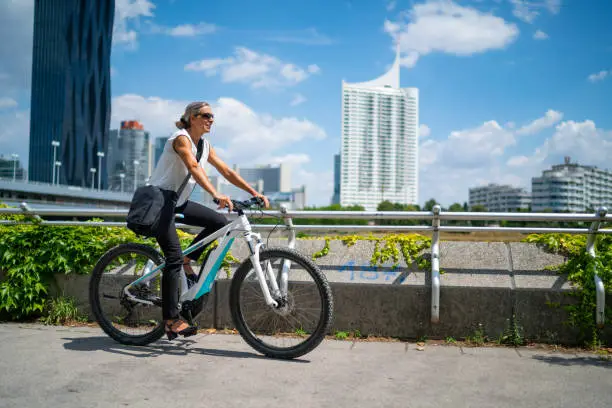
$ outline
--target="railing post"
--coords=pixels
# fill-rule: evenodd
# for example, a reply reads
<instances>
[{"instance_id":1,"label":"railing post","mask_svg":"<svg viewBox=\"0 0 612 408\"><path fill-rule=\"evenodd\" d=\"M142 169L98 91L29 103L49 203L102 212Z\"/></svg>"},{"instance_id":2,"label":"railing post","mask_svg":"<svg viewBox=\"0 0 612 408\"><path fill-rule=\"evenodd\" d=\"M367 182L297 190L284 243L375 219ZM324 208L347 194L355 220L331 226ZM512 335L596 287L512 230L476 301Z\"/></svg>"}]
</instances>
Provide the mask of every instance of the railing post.
<instances>
[{"instance_id":1,"label":"railing post","mask_svg":"<svg viewBox=\"0 0 612 408\"><path fill-rule=\"evenodd\" d=\"M431 256L432 272L431 276L432 286L431 309L431 323L439 323L440 298L440 284L439 261L440 256L439 253L439 233L440 221L439 217L441 208L438 204L433 207L433 217L432 222L433 230L432 239Z\"/></svg>"},{"instance_id":2,"label":"railing post","mask_svg":"<svg viewBox=\"0 0 612 408\"><path fill-rule=\"evenodd\" d=\"M296 235L293 225L291 217L286 217L287 211L286 206L282 205L280 210L283 215L284 222L287 227L288 241L288 247L292 249L296 248L295 247ZM288 291L288 273L291 267L291 261L286 259L285 258L281 271L280 289L282 294L286 294Z\"/></svg>"},{"instance_id":3,"label":"railing post","mask_svg":"<svg viewBox=\"0 0 612 408\"><path fill-rule=\"evenodd\" d=\"M292 218L286 216L287 212L287 209L285 205L281 205L280 210L283 215L284 222L287 227L288 245L289 248L295 248L295 244L296 236L295 231L293 228Z\"/></svg>"},{"instance_id":4,"label":"railing post","mask_svg":"<svg viewBox=\"0 0 612 408\"><path fill-rule=\"evenodd\" d=\"M598 276L596 266L594 266L594 279L596 294L596 323L599 328L603 327L605 319L605 290L602 279ZM597 237L597 232L601 222L602 221L598 220L592 223L589 232L586 249L587 252L592 258L596 258L596 252L595 252ZM596 210L596 215L601 218L605 217L607 213L607 209L605 207L601 207Z\"/></svg>"},{"instance_id":5,"label":"railing post","mask_svg":"<svg viewBox=\"0 0 612 408\"><path fill-rule=\"evenodd\" d=\"M28 205L25 201L20 204L20 208L26 213L32 213L33 211ZM42 219L39 215L35 214L29 214L32 215L38 220L42 220Z\"/></svg>"}]
</instances>

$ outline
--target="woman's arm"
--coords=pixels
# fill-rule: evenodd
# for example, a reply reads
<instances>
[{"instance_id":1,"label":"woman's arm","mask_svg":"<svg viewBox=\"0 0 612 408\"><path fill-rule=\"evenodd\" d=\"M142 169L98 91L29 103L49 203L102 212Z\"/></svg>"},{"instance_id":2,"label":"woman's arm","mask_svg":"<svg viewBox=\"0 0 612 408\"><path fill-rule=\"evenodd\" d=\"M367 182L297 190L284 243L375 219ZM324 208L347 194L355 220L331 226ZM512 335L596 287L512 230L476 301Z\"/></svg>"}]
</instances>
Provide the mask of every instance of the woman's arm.
<instances>
[{"instance_id":1,"label":"woman's arm","mask_svg":"<svg viewBox=\"0 0 612 408\"><path fill-rule=\"evenodd\" d=\"M254 189L236 172L232 169L222 160L217 155L215 151L211 145L210 147L208 161L211 165L215 167L221 175L234 185L240 188L254 196L259 197L263 199L265 203L265 207L268 208L269 206L269 202L267 198L258 192Z\"/></svg>"},{"instance_id":2,"label":"woman's arm","mask_svg":"<svg viewBox=\"0 0 612 408\"><path fill-rule=\"evenodd\" d=\"M181 135L185 137L178 136L173 142L173 147L178 154L197 183L203 188L215 199L219 201L219 208L223 208L227 206L230 212L231 212L233 206L229 197L218 193L210 181L202 168L198 163L191 150L191 144L186 135Z\"/></svg>"}]
</instances>

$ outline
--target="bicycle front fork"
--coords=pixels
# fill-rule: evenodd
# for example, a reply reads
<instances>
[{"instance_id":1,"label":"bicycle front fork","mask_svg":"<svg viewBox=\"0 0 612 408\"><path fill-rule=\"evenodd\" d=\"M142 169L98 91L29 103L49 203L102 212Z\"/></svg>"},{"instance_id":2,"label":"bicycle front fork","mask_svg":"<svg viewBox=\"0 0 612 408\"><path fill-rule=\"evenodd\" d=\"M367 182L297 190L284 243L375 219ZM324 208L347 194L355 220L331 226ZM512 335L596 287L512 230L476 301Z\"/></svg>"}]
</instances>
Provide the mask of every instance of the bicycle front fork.
<instances>
[{"instance_id":1,"label":"bicycle front fork","mask_svg":"<svg viewBox=\"0 0 612 408\"><path fill-rule=\"evenodd\" d=\"M251 254L250 259L259 281L261 289L263 293L265 301L268 306L277 307L279 306L278 302L273 298L280 299L287 295L287 285L286 283L288 280L286 268L282 268L281 275L281 284L283 287L283 292L279 287L273 272L270 262L266 262L265 272L261 267L259 257L260 253L260 249L264 244L258 236L256 242L250 237L257 234L250 233L252 235L247 237L247 240ZM270 288L265 278L267 277L271 287Z\"/></svg>"}]
</instances>

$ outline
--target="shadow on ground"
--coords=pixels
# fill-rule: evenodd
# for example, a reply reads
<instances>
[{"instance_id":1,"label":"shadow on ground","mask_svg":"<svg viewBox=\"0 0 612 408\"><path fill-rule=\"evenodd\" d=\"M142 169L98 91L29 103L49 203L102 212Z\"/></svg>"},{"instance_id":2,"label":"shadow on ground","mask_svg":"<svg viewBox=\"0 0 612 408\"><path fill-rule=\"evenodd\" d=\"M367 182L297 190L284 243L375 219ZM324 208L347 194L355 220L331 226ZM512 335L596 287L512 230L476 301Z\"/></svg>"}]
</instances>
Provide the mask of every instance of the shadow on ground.
<instances>
[{"instance_id":1,"label":"shadow on ground","mask_svg":"<svg viewBox=\"0 0 612 408\"><path fill-rule=\"evenodd\" d=\"M611 369L612 367L612 359L606 356L591 356L579 357L575 356L569 357L542 355L537 355L532 357L533 359L555 365L566 366L590 366L601 367Z\"/></svg>"},{"instance_id":2,"label":"shadow on ground","mask_svg":"<svg viewBox=\"0 0 612 408\"><path fill-rule=\"evenodd\" d=\"M63 338L61 339L66 341L63 346L66 350L77 351L102 351L139 358L147 358L156 357L162 355L171 355L184 356L190 354L197 354L218 357L263 359L299 363L309 363L309 360L299 359L288 360L271 358L256 353L239 351L214 349L198 347L192 347L198 341L187 339L176 339L172 343L164 340L145 346L131 346L123 345L106 336Z\"/></svg>"}]
</instances>

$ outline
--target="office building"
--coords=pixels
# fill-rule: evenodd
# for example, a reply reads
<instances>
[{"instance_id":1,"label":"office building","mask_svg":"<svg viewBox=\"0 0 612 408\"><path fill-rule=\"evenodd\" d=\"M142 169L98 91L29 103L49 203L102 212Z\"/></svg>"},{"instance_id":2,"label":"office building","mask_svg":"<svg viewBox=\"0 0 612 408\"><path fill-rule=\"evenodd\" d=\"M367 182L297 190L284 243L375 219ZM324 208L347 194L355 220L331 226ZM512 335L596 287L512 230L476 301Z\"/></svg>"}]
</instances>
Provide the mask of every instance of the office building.
<instances>
[{"instance_id":1,"label":"office building","mask_svg":"<svg viewBox=\"0 0 612 408\"><path fill-rule=\"evenodd\" d=\"M538 212L551 210L555 212L580 212L593 211L601 206L612 207L612 172L592 166L581 165L577 163L571 163L570 157L565 157L563 164L553 165L551 169L543 171L541 176L532 178L532 211Z\"/></svg>"},{"instance_id":2,"label":"office building","mask_svg":"<svg viewBox=\"0 0 612 408\"><path fill-rule=\"evenodd\" d=\"M419 94L417 88L400 88L400 61L398 48L395 60L389 71L377 78L367 82L355 83L342 82L342 127L340 202L342 206L361 205L367 210L375 210L380 202L385 200L405 204L418 204L418 137L419 117L418 102Z\"/></svg>"},{"instance_id":3,"label":"office building","mask_svg":"<svg viewBox=\"0 0 612 408\"><path fill-rule=\"evenodd\" d=\"M150 165L153 150L150 141L150 135L138 121L122 121L119 130L111 130L109 138L108 159L108 177L110 189L114 191L134 191L138 186L143 185L150 175Z\"/></svg>"},{"instance_id":4,"label":"office building","mask_svg":"<svg viewBox=\"0 0 612 408\"><path fill-rule=\"evenodd\" d=\"M110 57L115 8L115 0L94 0L90 1L68 0L57 1L35 0L34 18L29 163L29 180L50 183L57 177L61 184L90 187L92 167L102 175L106 175L106 161L102 155L106 153L110 118ZM107 180L102 176L102 188L106 188Z\"/></svg>"},{"instance_id":5,"label":"office building","mask_svg":"<svg viewBox=\"0 0 612 408\"><path fill-rule=\"evenodd\" d=\"M525 189L507 185L490 184L488 185L469 189L469 206L482 205L490 212L507 212L523 210L529 210L531 202L531 196Z\"/></svg>"},{"instance_id":6,"label":"office building","mask_svg":"<svg viewBox=\"0 0 612 408\"><path fill-rule=\"evenodd\" d=\"M256 185L260 182L263 183L263 191L266 195L275 192L291 192L291 169L289 164L285 163L282 163L278 165L264 165L251 168L239 168L235 165L234 168L246 182L252 185Z\"/></svg>"},{"instance_id":7,"label":"office building","mask_svg":"<svg viewBox=\"0 0 612 408\"><path fill-rule=\"evenodd\" d=\"M334 180L333 189L332 204L340 204L340 200L341 172L341 158L340 154L334 154Z\"/></svg>"},{"instance_id":8,"label":"office building","mask_svg":"<svg viewBox=\"0 0 612 408\"><path fill-rule=\"evenodd\" d=\"M163 152L166 143L169 138L170 137L163 137L155 139L154 148L154 163L153 168L156 166Z\"/></svg>"},{"instance_id":9,"label":"office building","mask_svg":"<svg viewBox=\"0 0 612 408\"><path fill-rule=\"evenodd\" d=\"M19 159L19 156L15 154L11 154L11 155L7 157L0 155L0 179L6 179L11 180L13 179L21 181L25 179L25 172L23 168Z\"/></svg>"},{"instance_id":10,"label":"office building","mask_svg":"<svg viewBox=\"0 0 612 408\"><path fill-rule=\"evenodd\" d=\"M288 191L280 192L272 192L264 193L269 200L271 208L278 209L282 205L291 210L300 210L304 208L306 204L306 189L304 185L298 188L292 188ZM221 176L213 175L209 175L209 179L211 183L218 192L229 196L233 199L240 200L246 200L252 197L249 193L235 186ZM199 186L196 187L192 195L193 200L204 204L216 209L216 204L212 201L212 197ZM260 179L254 184L248 183L257 191L263 194L263 181Z\"/></svg>"}]
</instances>

